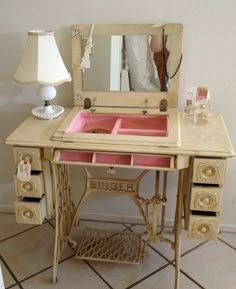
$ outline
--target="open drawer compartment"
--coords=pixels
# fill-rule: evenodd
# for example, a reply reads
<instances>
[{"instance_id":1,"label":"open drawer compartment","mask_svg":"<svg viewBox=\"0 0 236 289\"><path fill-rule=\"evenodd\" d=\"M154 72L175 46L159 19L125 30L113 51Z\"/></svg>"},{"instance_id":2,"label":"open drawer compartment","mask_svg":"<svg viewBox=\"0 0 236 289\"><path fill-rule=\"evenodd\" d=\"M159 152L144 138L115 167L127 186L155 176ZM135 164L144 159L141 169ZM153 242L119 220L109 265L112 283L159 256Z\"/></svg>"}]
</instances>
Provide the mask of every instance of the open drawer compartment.
<instances>
[{"instance_id":1,"label":"open drawer compartment","mask_svg":"<svg viewBox=\"0 0 236 289\"><path fill-rule=\"evenodd\" d=\"M55 153L54 157L54 161L60 163L69 163L74 164L78 163L85 164L89 164L93 163L93 159L94 155L93 152L82 151L72 150L56 150Z\"/></svg>"},{"instance_id":2,"label":"open drawer compartment","mask_svg":"<svg viewBox=\"0 0 236 289\"><path fill-rule=\"evenodd\" d=\"M56 150L54 158L54 161L57 163L76 164L89 166L87 165L100 166L129 166L131 165L131 161L132 155L130 154L115 153L105 152L90 152L86 151L70 150Z\"/></svg>"},{"instance_id":3,"label":"open drawer compartment","mask_svg":"<svg viewBox=\"0 0 236 289\"><path fill-rule=\"evenodd\" d=\"M88 165L99 166L106 166L138 168L150 169L175 170L175 156L167 155L159 155L137 154L129 154L106 152L93 152L73 150L56 150L54 158L54 162L59 163L74 164L83 165L90 166Z\"/></svg>"},{"instance_id":4,"label":"open drawer compartment","mask_svg":"<svg viewBox=\"0 0 236 289\"><path fill-rule=\"evenodd\" d=\"M103 153L98 152L94 153L95 156L94 160L95 164L106 164L116 166L130 166L131 162L131 154L107 153Z\"/></svg>"},{"instance_id":5,"label":"open drawer compartment","mask_svg":"<svg viewBox=\"0 0 236 289\"><path fill-rule=\"evenodd\" d=\"M132 166L135 167L148 167L153 168L153 167L157 168L168 169L173 169L175 168L175 164L174 160L175 158L174 156L164 155L153 155L137 154L133 154L132 159Z\"/></svg>"}]
</instances>

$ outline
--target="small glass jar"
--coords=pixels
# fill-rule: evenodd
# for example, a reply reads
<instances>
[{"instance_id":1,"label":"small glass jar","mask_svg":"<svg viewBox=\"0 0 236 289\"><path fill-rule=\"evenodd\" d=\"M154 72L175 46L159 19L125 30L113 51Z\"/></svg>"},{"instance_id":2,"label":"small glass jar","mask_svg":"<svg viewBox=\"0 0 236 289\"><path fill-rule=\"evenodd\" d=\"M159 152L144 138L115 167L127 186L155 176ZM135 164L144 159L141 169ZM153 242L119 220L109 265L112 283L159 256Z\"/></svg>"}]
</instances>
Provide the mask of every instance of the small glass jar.
<instances>
[{"instance_id":1,"label":"small glass jar","mask_svg":"<svg viewBox=\"0 0 236 289\"><path fill-rule=\"evenodd\" d=\"M193 123L205 123L209 121L210 119L212 107L211 108L211 103L209 99L203 99L195 102L193 106Z\"/></svg>"}]
</instances>

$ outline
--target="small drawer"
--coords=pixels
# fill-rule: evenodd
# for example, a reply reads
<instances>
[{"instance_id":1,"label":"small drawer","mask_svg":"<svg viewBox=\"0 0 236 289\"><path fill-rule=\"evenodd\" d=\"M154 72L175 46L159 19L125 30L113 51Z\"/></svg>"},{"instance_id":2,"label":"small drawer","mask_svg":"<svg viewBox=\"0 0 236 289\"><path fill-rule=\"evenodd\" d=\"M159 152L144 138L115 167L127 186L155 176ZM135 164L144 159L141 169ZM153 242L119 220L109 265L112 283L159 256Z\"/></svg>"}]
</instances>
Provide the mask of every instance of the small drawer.
<instances>
[{"instance_id":1,"label":"small drawer","mask_svg":"<svg viewBox=\"0 0 236 289\"><path fill-rule=\"evenodd\" d=\"M131 161L131 155L129 154L108 153L96 153L95 156L95 163L98 164L118 165L122 165L126 166L130 165Z\"/></svg>"},{"instance_id":2,"label":"small drawer","mask_svg":"<svg viewBox=\"0 0 236 289\"><path fill-rule=\"evenodd\" d=\"M43 221L46 216L46 207L45 196L41 199L31 198L25 197L27 198L19 198L15 203L15 207L16 219L18 223L35 224L42 224Z\"/></svg>"},{"instance_id":3,"label":"small drawer","mask_svg":"<svg viewBox=\"0 0 236 289\"><path fill-rule=\"evenodd\" d=\"M216 159L200 158L196 158L194 159L193 168L193 182L196 183L200 183L219 184L223 184L224 182L224 175L225 171L226 161L225 159Z\"/></svg>"},{"instance_id":4,"label":"small drawer","mask_svg":"<svg viewBox=\"0 0 236 289\"><path fill-rule=\"evenodd\" d=\"M135 154L133 155L132 164L133 166L146 167L166 168L168 169L170 168L173 169L174 167L174 156L164 155L147 155Z\"/></svg>"},{"instance_id":5,"label":"small drawer","mask_svg":"<svg viewBox=\"0 0 236 289\"><path fill-rule=\"evenodd\" d=\"M17 166L19 162L23 160L25 161L29 161L31 164L31 170L35 170L40 171L42 170L41 151L39 148L35 148L19 147L14 147L14 153L15 163Z\"/></svg>"},{"instance_id":6,"label":"small drawer","mask_svg":"<svg viewBox=\"0 0 236 289\"><path fill-rule=\"evenodd\" d=\"M41 198L44 193L44 190L43 177L42 173L39 173L31 175L30 181L26 182L20 181L14 174L15 185L16 191L16 195L19 196L24 197L28 197Z\"/></svg>"},{"instance_id":7,"label":"small drawer","mask_svg":"<svg viewBox=\"0 0 236 289\"><path fill-rule=\"evenodd\" d=\"M219 218L217 215L213 216L201 215L190 215L188 233L188 237L194 239L198 239L213 240L217 239L219 230Z\"/></svg>"},{"instance_id":8,"label":"small drawer","mask_svg":"<svg viewBox=\"0 0 236 289\"><path fill-rule=\"evenodd\" d=\"M208 211L219 212L220 210L222 194L222 188L210 187L197 186L193 186L191 191L191 195L190 208L192 210Z\"/></svg>"}]
</instances>

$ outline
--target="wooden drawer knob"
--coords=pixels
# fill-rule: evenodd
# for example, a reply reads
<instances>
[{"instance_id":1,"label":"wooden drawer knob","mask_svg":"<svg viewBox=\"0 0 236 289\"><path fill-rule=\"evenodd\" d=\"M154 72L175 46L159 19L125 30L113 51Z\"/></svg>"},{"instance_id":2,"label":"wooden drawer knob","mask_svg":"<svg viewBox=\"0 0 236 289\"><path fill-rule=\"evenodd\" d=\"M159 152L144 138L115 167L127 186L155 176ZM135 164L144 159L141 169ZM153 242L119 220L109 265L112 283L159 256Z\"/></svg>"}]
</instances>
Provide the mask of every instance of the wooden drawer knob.
<instances>
[{"instance_id":1,"label":"wooden drawer knob","mask_svg":"<svg viewBox=\"0 0 236 289\"><path fill-rule=\"evenodd\" d=\"M31 164L32 160L32 156L29 154L24 154L22 158L25 162L30 162Z\"/></svg>"},{"instance_id":2,"label":"wooden drawer knob","mask_svg":"<svg viewBox=\"0 0 236 289\"><path fill-rule=\"evenodd\" d=\"M32 211L30 210L24 210L22 213L22 214L25 218L32 219L34 215Z\"/></svg>"},{"instance_id":3,"label":"wooden drawer knob","mask_svg":"<svg viewBox=\"0 0 236 289\"><path fill-rule=\"evenodd\" d=\"M208 166L204 168L202 172L203 174L204 175L209 178L213 177L215 174L216 173L215 168L211 167L212 166Z\"/></svg>"},{"instance_id":4,"label":"wooden drawer knob","mask_svg":"<svg viewBox=\"0 0 236 289\"><path fill-rule=\"evenodd\" d=\"M205 197L202 199L202 203L206 205L208 205L210 202L210 198L209 197Z\"/></svg>"},{"instance_id":5,"label":"wooden drawer knob","mask_svg":"<svg viewBox=\"0 0 236 289\"><path fill-rule=\"evenodd\" d=\"M33 189L33 185L29 182L24 182L22 185L22 189L28 192L31 192Z\"/></svg>"},{"instance_id":6,"label":"wooden drawer knob","mask_svg":"<svg viewBox=\"0 0 236 289\"><path fill-rule=\"evenodd\" d=\"M206 226L202 226L200 229L200 232L204 234L208 231Z\"/></svg>"}]
</instances>

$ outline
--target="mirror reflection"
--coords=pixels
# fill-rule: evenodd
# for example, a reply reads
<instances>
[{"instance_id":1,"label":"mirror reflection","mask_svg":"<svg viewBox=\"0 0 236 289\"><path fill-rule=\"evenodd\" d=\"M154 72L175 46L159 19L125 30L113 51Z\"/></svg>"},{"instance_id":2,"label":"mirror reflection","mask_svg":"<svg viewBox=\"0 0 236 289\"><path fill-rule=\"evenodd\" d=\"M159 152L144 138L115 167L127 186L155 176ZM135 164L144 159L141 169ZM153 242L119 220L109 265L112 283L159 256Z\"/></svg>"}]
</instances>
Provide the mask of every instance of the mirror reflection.
<instances>
[{"instance_id":1,"label":"mirror reflection","mask_svg":"<svg viewBox=\"0 0 236 289\"><path fill-rule=\"evenodd\" d=\"M167 35L94 35L92 52L90 56L90 60L87 64L88 69L85 69L82 78L83 90L88 91L148 91L152 92L159 91L167 91L168 81L168 76L169 40ZM87 38L82 38L82 55L87 41Z\"/></svg>"}]
</instances>

